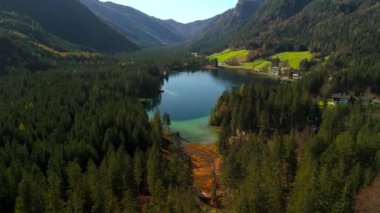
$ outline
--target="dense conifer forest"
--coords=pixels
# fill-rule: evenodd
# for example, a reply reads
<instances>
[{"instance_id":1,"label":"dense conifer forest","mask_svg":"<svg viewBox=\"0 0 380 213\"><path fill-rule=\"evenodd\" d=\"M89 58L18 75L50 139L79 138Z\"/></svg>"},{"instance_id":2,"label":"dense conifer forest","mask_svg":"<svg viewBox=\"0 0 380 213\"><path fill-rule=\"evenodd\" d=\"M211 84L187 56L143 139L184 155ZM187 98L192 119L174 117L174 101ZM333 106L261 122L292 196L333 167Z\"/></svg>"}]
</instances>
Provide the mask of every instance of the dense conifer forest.
<instances>
[{"instance_id":1,"label":"dense conifer forest","mask_svg":"<svg viewBox=\"0 0 380 213\"><path fill-rule=\"evenodd\" d=\"M301 81L287 85L281 85L270 89L254 85L247 85L226 92L221 96L210 120L210 124L220 126L222 130L217 146L224 158L222 179L225 195L225 204L230 212L353 212L354 197L362 187L368 185L378 175L380 167L380 130L379 121L380 110L378 106L357 104L329 109L325 106L318 106L317 100L311 94Z\"/></svg>"},{"instance_id":2,"label":"dense conifer forest","mask_svg":"<svg viewBox=\"0 0 380 213\"><path fill-rule=\"evenodd\" d=\"M152 120L148 119L144 106L139 102L137 98L151 98L160 93L161 78L146 74L145 69L141 72L127 71L117 66L77 66L57 69L32 75L3 77L0 85L1 109L0 120L0 178L1 182L0 209L5 212L135 212L144 209L149 212L191 212L196 210L197 202L191 187L190 163L176 142L163 137L161 117L158 112Z\"/></svg>"}]
</instances>

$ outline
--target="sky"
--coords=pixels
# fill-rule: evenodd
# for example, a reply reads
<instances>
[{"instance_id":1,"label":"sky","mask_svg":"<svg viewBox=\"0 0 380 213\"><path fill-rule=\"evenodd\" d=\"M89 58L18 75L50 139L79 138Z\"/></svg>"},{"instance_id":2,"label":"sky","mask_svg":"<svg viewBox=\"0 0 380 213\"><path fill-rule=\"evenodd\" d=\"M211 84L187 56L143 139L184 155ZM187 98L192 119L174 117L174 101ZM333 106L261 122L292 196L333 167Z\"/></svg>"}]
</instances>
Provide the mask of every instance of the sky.
<instances>
[{"instance_id":1,"label":"sky","mask_svg":"<svg viewBox=\"0 0 380 213\"><path fill-rule=\"evenodd\" d=\"M203 20L214 16L221 13L235 6L238 0L100 0L103 1L111 1L120 4L130 6L143 12L154 17L162 19L173 19L179 22L186 23L191 22L197 20Z\"/></svg>"}]
</instances>

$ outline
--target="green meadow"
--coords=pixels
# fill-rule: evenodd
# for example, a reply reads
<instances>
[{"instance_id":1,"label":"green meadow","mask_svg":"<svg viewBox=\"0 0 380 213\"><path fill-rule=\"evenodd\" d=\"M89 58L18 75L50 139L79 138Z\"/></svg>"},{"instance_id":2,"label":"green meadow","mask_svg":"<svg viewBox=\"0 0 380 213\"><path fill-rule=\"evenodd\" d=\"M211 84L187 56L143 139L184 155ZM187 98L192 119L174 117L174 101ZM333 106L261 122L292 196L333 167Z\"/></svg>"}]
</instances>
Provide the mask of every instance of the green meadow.
<instances>
[{"instance_id":1,"label":"green meadow","mask_svg":"<svg viewBox=\"0 0 380 213\"><path fill-rule=\"evenodd\" d=\"M271 61L264 59L259 59L252 62L245 62L246 59L249 52L248 50L233 50L227 49L225 51L211 55L209 59L218 59L219 63L222 63L230 59L235 58L240 62L240 66L235 66L223 65L223 67L239 69L257 70L261 70L266 68L271 69L272 65ZM285 52L276 54L268 58L273 59L278 58L282 63L287 62L291 68L296 69L300 69L300 62L305 59L311 60L314 56L308 51L303 51L301 52Z\"/></svg>"},{"instance_id":2,"label":"green meadow","mask_svg":"<svg viewBox=\"0 0 380 213\"><path fill-rule=\"evenodd\" d=\"M272 66L271 62L263 59L258 59L260 60L255 60L254 62L248 63L246 64L250 64L253 68L257 70L261 70L265 68L270 68Z\"/></svg>"},{"instance_id":3,"label":"green meadow","mask_svg":"<svg viewBox=\"0 0 380 213\"><path fill-rule=\"evenodd\" d=\"M290 67L294 69L299 69L300 67L300 62L305 59L311 60L313 57L313 55L308 51L305 51L301 52L285 52L273 55L271 58L273 59L277 58L280 59L281 62L285 62L288 61Z\"/></svg>"},{"instance_id":4,"label":"green meadow","mask_svg":"<svg viewBox=\"0 0 380 213\"><path fill-rule=\"evenodd\" d=\"M246 59L249 52L248 50L233 50L227 49L222 52L211 55L210 58L213 59L217 58L219 62L220 63L221 63L232 58L236 58L237 59L241 62L245 62Z\"/></svg>"}]
</instances>

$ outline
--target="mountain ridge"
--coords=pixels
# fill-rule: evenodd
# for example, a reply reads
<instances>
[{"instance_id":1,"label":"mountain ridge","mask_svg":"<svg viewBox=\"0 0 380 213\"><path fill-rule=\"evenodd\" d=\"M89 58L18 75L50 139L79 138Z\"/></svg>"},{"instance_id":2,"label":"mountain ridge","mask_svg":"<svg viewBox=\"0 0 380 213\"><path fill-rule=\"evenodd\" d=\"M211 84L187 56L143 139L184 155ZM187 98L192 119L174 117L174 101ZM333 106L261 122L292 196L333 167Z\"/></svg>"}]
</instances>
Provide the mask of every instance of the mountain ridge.
<instances>
[{"instance_id":1,"label":"mountain ridge","mask_svg":"<svg viewBox=\"0 0 380 213\"><path fill-rule=\"evenodd\" d=\"M107 1L108 2L101 2L98 0L78 0L101 19L127 37L140 44L146 46L168 45L186 42L192 39L204 31L204 30L211 22L214 18L210 18L205 20L200 20L184 24L171 19L167 20L163 20L146 14L134 8L127 6Z\"/></svg>"},{"instance_id":2,"label":"mountain ridge","mask_svg":"<svg viewBox=\"0 0 380 213\"><path fill-rule=\"evenodd\" d=\"M154 46L157 45L178 43L184 41L184 37L174 29L161 20L144 13L131 7L110 2L101 2L97 0L78 0L101 19L105 21L109 25L116 29L125 36L142 45L150 45Z\"/></svg>"},{"instance_id":3,"label":"mountain ridge","mask_svg":"<svg viewBox=\"0 0 380 213\"><path fill-rule=\"evenodd\" d=\"M166 23L171 26L184 36L187 40L190 40L198 35L204 31L206 27L208 27L210 23L214 20L215 17L211 17L211 18L203 20L199 20L188 23L181 23L174 20L173 19L163 20Z\"/></svg>"}]
</instances>

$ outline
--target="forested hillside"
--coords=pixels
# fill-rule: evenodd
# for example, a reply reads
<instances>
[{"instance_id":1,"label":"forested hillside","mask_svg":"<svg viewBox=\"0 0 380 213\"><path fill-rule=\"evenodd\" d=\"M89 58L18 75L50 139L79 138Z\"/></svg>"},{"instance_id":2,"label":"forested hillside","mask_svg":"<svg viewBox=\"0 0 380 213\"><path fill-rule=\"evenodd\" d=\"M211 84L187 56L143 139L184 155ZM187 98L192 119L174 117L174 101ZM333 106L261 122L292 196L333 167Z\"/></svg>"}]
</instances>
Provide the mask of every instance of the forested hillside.
<instances>
[{"instance_id":1,"label":"forested hillside","mask_svg":"<svg viewBox=\"0 0 380 213\"><path fill-rule=\"evenodd\" d=\"M45 30L63 39L73 43L85 46L100 51L113 52L132 51L138 49L137 45L127 39L113 29L108 26L99 19L90 11L77 0L11 0L0 0L0 10L12 11L20 14L29 16L39 23Z\"/></svg>"},{"instance_id":2,"label":"forested hillside","mask_svg":"<svg viewBox=\"0 0 380 213\"><path fill-rule=\"evenodd\" d=\"M297 1L277 0L279 1L266 1L257 13L234 34L234 38L231 42L231 46L236 47L243 47L254 48L258 46L267 48L276 51L290 50L308 48L314 52L322 51L323 53L327 54L345 47L347 49L356 50L351 46L354 45L358 48L364 48L364 47L352 41L361 41L361 44L366 43L367 39L371 39L375 41L377 37L376 31L379 17L378 12L379 2L371 0L343 1L307 0ZM367 21L366 25L359 24Z\"/></svg>"},{"instance_id":3,"label":"forested hillside","mask_svg":"<svg viewBox=\"0 0 380 213\"><path fill-rule=\"evenodd\" d=\"M89 49L82 46L74 45L55 36L45 31L40 24L29 18L16 13L0 11L0 16L0 57L0 75L33 72L50 68L56 66L61 62L66 61L83 61L94 60L100 57L100 54L90 51Z\"/></svg>"}]
</instances>

